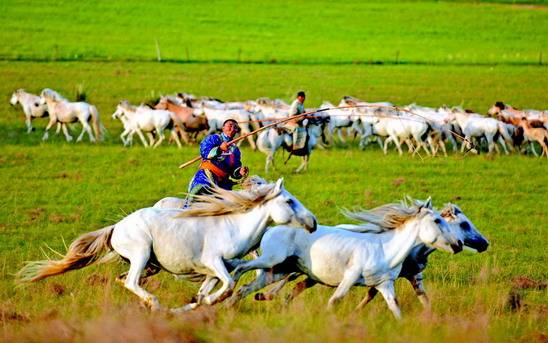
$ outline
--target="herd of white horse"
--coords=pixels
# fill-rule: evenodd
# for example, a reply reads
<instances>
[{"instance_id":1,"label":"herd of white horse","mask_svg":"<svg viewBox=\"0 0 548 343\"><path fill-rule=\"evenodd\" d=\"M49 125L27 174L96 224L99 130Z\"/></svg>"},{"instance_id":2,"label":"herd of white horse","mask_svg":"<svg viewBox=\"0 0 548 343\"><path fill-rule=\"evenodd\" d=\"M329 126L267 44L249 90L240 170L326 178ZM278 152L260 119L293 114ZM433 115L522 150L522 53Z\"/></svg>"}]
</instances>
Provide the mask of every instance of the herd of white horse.
<instances>
[{"instance_id":1,"label":"herd of white horse","mask_svg":"<svg viewBox=\"0 0 548 343\"><path fill-rule=\"evenodd\" d=\"M308 141L302 163L298 170L306 169L310 153L316 147L323 148L332 144L336 135L342 144L346 142L342 132L345 128L347 137L359 137L359 147L364 148L372 141L376 141L386 154L390 143L394 144L400 155L404 154L401 145L407 144L409 153L416 154L422 151L428 155L437 155L440 150L447 157L447 142L457 152L460 143L460 152L480 152L484 145L489 153L502 149L507 155L511 151L539 155L534 144L540 145L542 155L548 156L548 111L534 110L518 110L499 101L488 110L489 117L457 107L431 108L412 104L400 108L388 102L369 103L347 95L336 106L326 101L317 109L308 109L309 112L319 111L308 116ZM164 131L170 129L172 139L180 148L182 139L189 143L189 135L200 133L208 134L219 131L224 120L231 118L240 122L241 134L249 134L253 129L288 117L289 105L283 101L263 98L241 102L222 102L216 99L206 97L198 98L189 94L180 93L173 96L163 96L154 107L146 105L133 106L128 101L121 101L117 106L112 118L119 119L125 128L120 137L124 145L131 145L133 136L137 134L144 146L157 147L165 140ZM31 119L49 115L49 122L42 138L48 140L48 131L54 124L58 124L57 133L62 129L68 142L72 140L68 125L77 121L82 124L82 131L77 140L81 140L86 132L91 142L101 140L104 130L95 106L82 102L70 102L52 89L44 89L39 96L31 94L21 89L14 92L10 101L12 105L20 103L26 116L27 132L33 131ZM252 149L258 149L267 155L265 167L267 171L273 166L275 152L284 147L289 150L292 142L291 134L282 125L262 131L255 140L252 134L246 137Z\"/></svg>"},{"instance_id":2,"label":"herd of white horse","mask_svg":"<svg viewBox=\"0 0 548 343\"><path fill-rule=\"evenodd\" d=\"M183 279L201 283L197 294L190 303L170 310L174 313L188 311L203 305L212 305L225 301L226 306L232 306L249 294L276 283L268 292L255 294L257 300L271 299L288 283L302 276L286 300L292 299L307 288L319 283L336 289L327 304L330 309L355 286L366 286L370 289L357 307L361 308L380 292L396 319L402 318L395 292L394 283L399 276L409 280L423 305L430 306L424 287L422 273L426 267L428 256L437 249L454 254L466 248L478 252L486 251L489 244L457 205L447 204L440 212L432 207L431 200L421 201L408 198L400 203L388 204L370 210L344 211L345 216L359 223L333 226L318 225L316 218L303 204L284 188L282 178L272 184L258 177L251 177L243 185L243 190L233 191L214 189L212 195L198 196L197 201L185 208L182 199L164 198L151 207L137 210L113 225L80 236L70 246L62 259L28 262L17 274L18 282L32 282L97 263L110 262L120 257L129 263L129 271L116 278L126 288L135 294L152 310L164 309L155 295L144 289L141 281L163 270L175 275L178 280ZM258 270L256 277L251 283L235 288L242 274L251 270ZM254 259L242 259L250 253ZM261 254L256 251L260 246Z\"/></svg>"}]
</instances>

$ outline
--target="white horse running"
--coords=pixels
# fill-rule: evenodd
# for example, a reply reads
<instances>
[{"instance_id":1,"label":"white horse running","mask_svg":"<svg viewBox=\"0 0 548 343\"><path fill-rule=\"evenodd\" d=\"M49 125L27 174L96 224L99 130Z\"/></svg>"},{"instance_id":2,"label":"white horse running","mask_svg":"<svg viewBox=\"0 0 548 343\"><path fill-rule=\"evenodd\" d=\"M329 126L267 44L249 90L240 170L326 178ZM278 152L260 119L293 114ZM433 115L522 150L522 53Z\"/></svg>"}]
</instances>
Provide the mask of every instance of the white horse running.
<instances>
[{"instance_id":1,"label":"white horse running","mask_svg":"<svg viewBox=\"0 0 548 343\"><path fill-rule=\"evenodd\" d=\"M341 143L346 143L346 142L342 135L342 129L352 127L359 117L355 114L358 112L354 109L331 109L331 110L322 111L322 115L329 116L328 131L329 136L328 139L330 144L333 144L335 131L337 131L337 134ZM335 106L331 103L327 101L324 101L319 109L335 108ZM338 106L344 106L343 104Z\"/></svg>"},{"instance_id":2,"label":"white horse running","mask_svg":"<svg viewBox=\"0 0 548 343\"><path fill-rule=\"evenodd\" d=\"M417 153L422 147L429 156L431 154L426 143L427 140L432 147L432 140L429 134L433 130L430 124L424 120L416 116L394 110L390 110L385 112L389 116L380 120L385 122L386 133L388 133L388 137L384 143L384 154L387 154L388 144L392 141L396 146L400 155L402 155L401 143L405 141L411 150L414 145L412 139L417 146L413 153Z\"/></svg>"},{"instance_id":3,"label":"white horse running","mask_svg":"<svg viewBox=\"0 0 548 343\"><path fill-rule=\"evenodd\" d=\"M120 137L125 146L132 142L132 136L137 133L145 147L149 146L143 134L143 132L147 132L151 141L150 146L157 147L165 140L164 130L171 129L171 135L180 149L181 144L174 128L174 122L179 123L179 120L175 114L169 111L163 110L157 110L144 106L140 106L136 107L131 105L128 101L121 101L117 106L116 110L111 117L114 119L120 119L123 123L125 128ZM158 141L154 142L152 135L154 131L159 137ZM183 127L182 122L179 127Z\"/></svg>"},{"instance_id":4,"label":"white horse running","mask_svg":"<svg viewBox=\"0 0 548 343\"><path fill-rule=\"evenodd\" d=\"M450 122L453 118L439 112L435 109L414 104L410 104L404 108L420 117L427 120L430 125L431 125L434 132L433 139L433 146L431 147L434 155L438 147L442 150L445 156L447 156L446 148L444 140L448 140L452 144L453 151L457 151L458 149L457 143L452 134L452 126Z\"/></svg>"},{"instance_id":5,"label":"white horse running","mask_svg":"<svg viewBox=\"0 0 548 343\"><path fill-rule=\"evenodd\" d=\"M369 221L378 225L377 233L357 233L326 226L319 226L316 232L304 235L287 226L278 226L267 231L261 242L262 254L258 259L244 262L237 267L234 274L234 280L238 280L241 275L248 270L273 268L285 261L290 257L294 257L292 264L315 281L337 288L328 303L328 309L332 308L336 301L344 297L353 285L363 285L378 288L396 318L401 318L401 313L395 296L394 283L400 272L405 259L413 249L420 244L426 244L454 254L462 250L462 243L451 233L447 223L441 216L431 209L431 203L429 199L424 206L408 206L394 204L386 205L361 214L369 216ZM230 302L233 303L254 288L245 286L239 289Z\"/></svg>"},{"instance_id":6,"label":"white horse running","mask_svg":"<svg viewBox=\"0 0 548 343\"><path fill-rule=\"evenodd\" d=\"M41 91L40 100L41 105L47 104L47 107L50 119L42 139L47 140L49 136L48 131L55 123L61 123L67 141L71 141L72 139L65 124L72 123L78 121L82 124L83 128L81 134L77 137L77 142L82 140L84 133L87 133L91 142L95 142L97 140L101 141L104 128L101 123L98 112L96 107L85 102L70 102L59 94L53 90L47 88ZM92 121L95 138L89 123L90 119Z\"/></svg>"},{"instance_id":7,"label":"white horse running","mask_svg":"<svg viewBox=\"0 0 548 343\"><path fill-rule=\"evenodd\" d=\"M27 133L31 133L34 129L32 126L32 119L37 118L48 117L47 104L41 104L41 100L39 96L27 92L23 89L17 89L12 95L10 102L11 105L14 106L18 103L20 104L24 112L25 116L25 121L27 129Z\"/></svg>"},{"instance_id":8,"label":"white horse running","mask_svg":"<svg viewBox=\"0 0 548 343\"><path fill-rule=\"evenodd\" d=\"M221 280L223 286L214 293L197 302L172 310L177 312L193 309L202 304L213 304L222 299L234 286L234 282L225 265L226 260L244 256L259 243L269 224L291 224L312 231L316 230L316 218L293 196L283 188L283 179L279 179L276 183L261 185L250 191L237 192L215 189L213 196L199 196L189 209L183 210L152 208L141 209L129 215L116 224L103 229L82 235L73 242L64 258L58 261L49 260L30 262L18 273L18 281L23 282L36 281L71 270L82 268L95 262L105 253L115 252L104 257L121 256L130 262L130 269L123 281L125 287L140 298L154 310L160 309L160 303L156 297L139 286L140 275L147 268L146 273L151 276L163 269L173 274L186 276L191 279L215 278Z\"/></svg>"},{"instance_id":9,"label":"white horse running","mask_svg":"<svg viewBox=\"0 0 548 343\"><path fill-rule=\"evenodd\" d=\"M509 154L505 141L509 146L510 150L513 150L512 145L512 140L505 126L501 121L491 118L487 118L477 114L471 113L467 113L457 108L454 108L449 111L454 115L456 121L460 127L465 137L464 141L461 147L461 152L464 152L465 147L471 150L471 139L476 138L485 138L488 145L488 152L492 153L494 149L498 149L495 143L496 139L504 150L505 154Z\"/></svg>"},{"instance_id":10,"label":"white horse running","mask_svg":"<svg viewBox=\"0 0 548 343\"><path fill-rule=\"evenodd\" d=\"M447 222L453 232L463 243L465 249L480 253L488 249L489 243L487 239L477 230L475 226L462 211L457 205L449 203L442 210L440 214ZM411 284L414 289L417 296L424 307L429 307L430 303L423 284L423 277L422 273L425 269L427 265L429 255L436 250L424 244L420 244L412 250L402 264L402 268L398 277L407 279ZM289 274L273 288L265 293L258 293L254 296L256 300L272 300L281 290L287 282L296 278L303 274L300 273ZM355 232L378 232L378 226L370 223L365 223L357 225L342 224L334 227ZM306 279L297 283L290 294L285 298L288 303L306 289L314 286L317 282L307 277ZM368 294L356 308L359 309L368 303L374 298L378 291L374 287L369 289ZM358 212L346 212L345 215L352 219L363 220ZM278 274L267 276L272 280L279 278ZM267 272L272 274L272 270Z\"/></svg>"}]
</instances>

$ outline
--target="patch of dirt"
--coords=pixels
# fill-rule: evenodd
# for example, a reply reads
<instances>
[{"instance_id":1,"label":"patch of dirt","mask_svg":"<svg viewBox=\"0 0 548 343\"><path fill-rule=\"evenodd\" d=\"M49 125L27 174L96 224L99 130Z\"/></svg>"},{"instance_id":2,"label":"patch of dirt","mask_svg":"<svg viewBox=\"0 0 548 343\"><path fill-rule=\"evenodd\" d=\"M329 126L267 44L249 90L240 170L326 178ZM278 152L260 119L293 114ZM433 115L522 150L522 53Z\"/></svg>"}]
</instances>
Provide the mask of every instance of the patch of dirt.
<instances>
[{"instance_id":1,"label":"patch of dirt","mask_svg":"<svg viewBox=\"0 0 548 343\"><path fill-rule=\"evenodd\" d=\"M398 187L404 183L406 182L405 178L401 177L400 178L394 179L392 182L393 185L397 187Z\"/></svg>"},{"instance_id":2,"label":"patch of dirt","mask_svg":"<svg viewBox=\"0 0 548 343\"><path fill-rule=\"evenodd\" d=\"M33 221L39 218L45 211L45 209L40 207L29 211L28 214L31 221Z\"/></svg>"},{"instance_id":3,"label":"patch of dirt","mask_svg":"<svg viewBox=\"0 0 548 343\"><path fill-rule=\"evenodd\" d=\"M14 311L4 310L5 309L0 309L0 321L4 323L12 321L21 322L29 322L30 320L29 316L26 314L21 314Z\"/></svg>"},{"instance_id":4,"label":"patch of dirt","mask_svg":"<svg viewBox=\"0 0 548 343\"><path fill-rule=\"evenodd\" d=\"M462 199L462 197L458 195L456 195L452 197L451 200L453 201L457 201Z\"/></svg>"},{"instance_id":5,"label":"patch of dirt","mask_svg":"<svg viewBox=\"0 0 548 343\"><path fill-rule=\"evenodd\" d=\"M67 179L73 179L79 181L82 179L82 175L79 173L72 173L72 174L65 171L64 171L62 172L61 172L55 176L56 178Z\"/></svg>"},{"instance_id":6,"label":"patch of dirt","mask_svg":"<svg viewBox=\"0 0 548 343\"><path fill-rule=\"evenodd\" d=\"M525 276L519 276L515 278L514 278L512 282L512 284L513 288L518 289L537 289L539 290L546 289L548 285L548 282L534 280Z\"/></svg>"},{"instance_id":7,"label":"patch of dirt","mask_svg":"<svg viewBox=\"0 0 548 343\"><path fill-rule=\"evenodd\" d=\"M102 275L97 274L93 274L86 278L86 283L91 286L100 286L104 285L108 283L108 278Z\"/></svg>"},{"instance_id":8,"label":"patch of dirt","mask_svg":"<svg viewBox=\"0 0 548 343\"><path fill-rule=\"evenodd\" d=\"M82 218L80 214L74 214L66 215L54 213L49 216L49 220L54 223L61 223L66 222L70 223L78 221Z\"/></svg>"},{"instance_id":9,"label":"patch of dirt","mask_svg":"<svg viewBox=\"0 0 548 343\"><path fill-rule=\"evenodd\" d=\"M49 291L57 296L61 296L65 293L66 289L63 285L56 283L51 283L48 288L49 288Z\"/></svg>"},{"instance_id":10,"label":"patch of dirt","mask_svg":"<svg viewBox=\"0 0 548 343\"><path fill-rule=\"evenodd\" d=\"M38 316L38 319L43 321L47 321L52 320L57 318L59 314L57 310L55 309L50 309L48 310L47 310Z\"/></svg>"}]
</instances>

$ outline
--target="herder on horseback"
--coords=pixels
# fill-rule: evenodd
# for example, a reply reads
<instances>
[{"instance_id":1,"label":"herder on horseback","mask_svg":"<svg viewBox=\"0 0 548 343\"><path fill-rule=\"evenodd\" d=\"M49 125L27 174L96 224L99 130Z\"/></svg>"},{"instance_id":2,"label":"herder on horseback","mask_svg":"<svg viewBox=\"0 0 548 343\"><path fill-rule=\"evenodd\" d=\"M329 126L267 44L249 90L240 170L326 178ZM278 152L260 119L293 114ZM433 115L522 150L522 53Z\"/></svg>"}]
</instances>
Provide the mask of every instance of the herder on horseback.
<instances>
[{"instance_id":1,"label":"herder on horseback","mask_svg":"<svg viewBox=\"0 0 548 343\"><path fill-rule=\"evenodd\" d=\"M292 134L293 140L293 145L292 150L295 151L304 148L306 144L306 138L307 134L305 122L306 118L300 117L301 118L289 121L285 124L285 128L289 130ZM289 117L299 115L305 112L304 103L305 99L305 95L304 91L299 91L296 98L291 105L288 113Z\"/></svg>"}]
</instances>

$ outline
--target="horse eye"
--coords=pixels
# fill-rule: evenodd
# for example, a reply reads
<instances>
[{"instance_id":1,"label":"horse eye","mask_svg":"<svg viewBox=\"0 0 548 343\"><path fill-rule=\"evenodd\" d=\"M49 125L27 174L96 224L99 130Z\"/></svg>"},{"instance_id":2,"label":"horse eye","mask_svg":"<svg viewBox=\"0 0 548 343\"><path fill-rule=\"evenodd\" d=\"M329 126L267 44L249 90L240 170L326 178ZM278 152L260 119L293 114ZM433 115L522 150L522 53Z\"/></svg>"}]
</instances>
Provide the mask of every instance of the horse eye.
<instances>
[{"instance_id":1,"label":"horse eye","mask_svg":"<svg viewBox=\"0 0 548 343\"><path fill-rule=\"evenodd\" d=\"M463 223L459 223L461 224L459 225L461 229L466 230L470 230L470 224L469 226L468 222L461 222Z\"/></svg>"},{"instance_id":2,"label":"horse eye","mask_svg":"<svg viewBox=\"0 0 548 343\"><path fill-rule=\"evenodd\" d=\"M440 224L441 222L442 221L438 218L437 218L433 221L437 224Z\"/></svg>"},{"instance_id":3,"label":"horse eye","mask_svg":"<svg viewBox=\"0 0 548 343\"><path fill-rule=\"evenodd\" d=\"M293 199L289 199L285 202L290 206L293 206L294 205L294 201Z\"/></svg>"}]
</instances>

